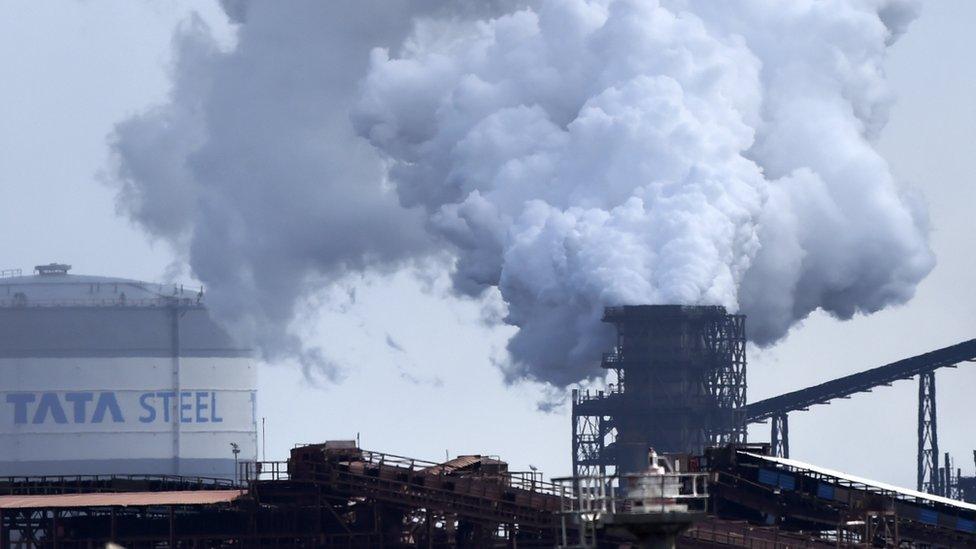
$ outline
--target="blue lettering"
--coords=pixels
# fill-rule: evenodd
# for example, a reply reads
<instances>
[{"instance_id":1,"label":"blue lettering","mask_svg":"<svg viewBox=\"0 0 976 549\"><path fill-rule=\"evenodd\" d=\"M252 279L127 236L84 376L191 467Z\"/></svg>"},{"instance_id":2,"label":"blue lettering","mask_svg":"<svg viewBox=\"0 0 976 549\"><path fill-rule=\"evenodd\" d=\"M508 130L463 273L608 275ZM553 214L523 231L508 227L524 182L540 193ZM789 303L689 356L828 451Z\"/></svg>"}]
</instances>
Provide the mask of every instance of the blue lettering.
<instances>
[{"instance_id":1,"label":"blue lettering","mask_svg":"<svg viewBox=\"0 0 976 549\"><path fill-rule=\"evenodd\" d=\"M111 415L113 423L124 422L121 411L118 404L114 393L108 392L99 393L99 397L94 410L91 423L102 423L107 409Z\"/></svg>"},{"instance_id":2,"label":"blue lettering","mask_svg":"<svg viewBox=\"0 0 976 549\"><path fill-rule=\"evenodd\" d=\"M192 403L184 403L184 397L192 397L192 392L180 392L179 400L180 414L180 423L189 423L193 421L191 416L184 415L184 411L192 411Z\"/></svg>"},{"instance_id":3,"label":"blue lettering","mask_svg":"<svg viewBox=\"0 0 976 549\"><path fill-rule=\"evenodd\" d=\"M55 393L43 393L33 419L33 424L40 424L45 422L46 418L49 413L54 419L56 423L63 424L68 422L57 394Z\"/></svg>"},{"instance_id":4,"label":"blue lettering","mask_svg":"<svg viewBox=\"0 0 976 549\"><path fill-rule=\"evenodd\" d=\"M86 420L86 403L93 401L93 393L89 392L74 392L72 393L66 393L64 398L68 402L73 403L73 409L74 423L84 423Z\"/></svg>"},{"instance_id":5,"label":"blue lettering","mask_svg":"<svg viewBox=\"0 0 976 549\"><path fill-rule=\"evenodd\" d=\"M96 393L88 391L79 392L11 393L5 396L6 403L13 406L13 423L21 425L29 423L38 424L50 423L65 424L69 422L69 413L74 424L104 423L108 415L113 423L124 423L125 419L116 394L109 391ZM220 423L224 422L217 409L217 391L144 392L138 396L142 414L138 418L141 423L153 423L161 418L167 422L178 420L182 423ZM89 418L88 413L92 402L95 406ZM161 399L162 415L156 399ZM38 405L32 410L29 405L34 403Z\"/></svg>"},{"instance_id":6,"label":"blue lettering","mask_svg":"<svg viewBox=\"0 0 976 549\"><path fill-rule=\"evenodd\" d=\"M14 405L14 424L27 424L27 404L35 401L35 395L28 393L17 393L15 394L8 394L6 397L6 402Z\"/></svg>"},{"instance_id":7,"label":"blue lettering","mask_svg":"<svg viewBox=\"0 0 976 549\"><path fill-rule=\"evenodd\" d=\"M217 416L216 397L216 391L212 391L210 394L211 398L210 406L211 412L210 417L210 421L216 423L223 422L222 418Z\"/></svg>"},{"instance_id":8,"label":"blue lettering","mask_svg":"<svg viewBox=\"0 0 976 549\"><path fill-rule=\"evenodd\" d=\"M169 423L171 420L171 413L170 400L175 396L175 392L171 391L167 391L163 392L157 392L156 396L163 399L164 421Z\"/></svg>"},{"instance_id":9,"label":"blue lettering","mask_svg":"<svg viewBox=\"0 0 976 549\"><path fill-rule=\"evenodd\" d=\"M195 396L196 412L196 422L201 423L209 421L207 417L201 414L201 412L209 407L207 403L200 400L207 397L209 393L205 391L201 392L196 392Z\"/></svg>"},{"instance_id":10,"label":"blue lettering","mask_svg":"<svg viewBox=\"0 0 976 549\"><path fill-rule=\"evenodd\" d=\"M148 399L153 398L154 400L154 393L143 393L139 399L139 403L146 412L146 415L140 416L139 421L143 423L152 423L156 418L156 411L154 405L147 402Z\"/></svg>"}]
</instances>

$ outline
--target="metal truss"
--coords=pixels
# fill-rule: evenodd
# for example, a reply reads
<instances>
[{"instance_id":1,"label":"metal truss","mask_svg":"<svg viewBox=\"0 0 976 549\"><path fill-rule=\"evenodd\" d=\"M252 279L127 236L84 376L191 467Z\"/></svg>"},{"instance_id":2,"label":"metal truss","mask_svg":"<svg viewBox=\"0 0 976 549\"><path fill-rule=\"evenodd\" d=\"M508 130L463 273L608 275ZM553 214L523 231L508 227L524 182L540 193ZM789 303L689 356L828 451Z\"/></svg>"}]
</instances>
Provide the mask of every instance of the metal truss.
<instances>
[{"instance_id":1,"label":"metal truss","mask_svg":"<svg viewBox=\"0 0 976 549\"><path fill-rule=\"evenodd\" d=\"M789 436L788 417L787 413L771 417L771 449L772 455L785 458L789 458Z\"/></svg>"},{"instance_id":2,"label":"metal truss","mask_svg":"<svg viewBox=\"0 0 976 549\"><path fill-rule=\"evenodd\" d=\"M718 446L730 443L746 443L745 407L747 402L745 317L741 315L726 315L706 325L704 331L704 345L706 353L714 361L708 375L705 389L707 394L715 400L717 412L722 416L717 418L706 434L708 446Z\"/></svg>"},{"instance_id":3,"label":"metal truss","mask_svg":"<svg viewBox=\"0 0 976 549\"><path fill-rule=\"evenodd\" d=\"M939 466L935 377L934 371L923 372L919 377L918 434L917 477L917 490L939 495L943 495L943 491Z\"/></svg>"},{"instance_id":4,"label":"metal truss","mask_svg":"<svg viewBox=\"0 0 976 549\"><path fill-rule=\"evenodd\" d=\"M581 393L577 390L573 390L572 414L573 434L572 446L573 450L573 470L575 476L580 477L599 475L605 475L615 470L615 461L611 453L607 451L607 447L615 441L616 431L612 424L613 420L611 416L578 414L577 405L588 397L588 393Z\"/></svg>"}]
</instances>

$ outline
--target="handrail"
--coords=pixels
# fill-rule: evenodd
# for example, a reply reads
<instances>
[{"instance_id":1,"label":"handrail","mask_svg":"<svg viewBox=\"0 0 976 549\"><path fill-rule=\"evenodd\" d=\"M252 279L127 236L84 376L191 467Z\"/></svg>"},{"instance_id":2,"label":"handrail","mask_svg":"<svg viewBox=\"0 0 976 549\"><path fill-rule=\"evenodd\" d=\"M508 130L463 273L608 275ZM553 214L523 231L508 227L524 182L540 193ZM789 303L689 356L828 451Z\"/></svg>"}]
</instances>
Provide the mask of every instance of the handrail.
<instances>
[{"instance_id":1,"label":"handrail","mask_svg":"<svg viewBox=\"0 0 976 549\"><path fill-rule=\"evenodd\" d=\"M573 497L562 498L562 514L585 515L586 520L597 520L604 514L644 514L656 512L668 512L683 508L685 512L704 511L708 495L708 473L656 473L646 472L608 475L595 475L552 479L562 490L564 497L568 489Z\"/></svg>"},{"instance_id":2,"label":"handrail","mask_svg":"<svg viewBox=\"0 0 976 549\"><path fill-rule=\"evenodd\" d=\"M273 481L288 480L290 477L290 472L287 461L247 461L239 463L239 477L243 482L248 483L258 481Z\"/></svg>"},{"instance_id":3,"label":"handrail","mask_svg":"<svg viewBox=\"0 0 976 549\"><path fill-rule=\"evenodd\" d=\"M41 300L14 297L9 299L0 299L0 308L33 308L56 307L167 307L176 305L181 306L194 306L200 304L195 298L181 298L163 297L143 299L112 298L90 299L63 299Z\"/></svg>"},{"instance_id":4,"label":"handrail","mask_svg":"<svg viewBox=\"0 0 976 549\"><path fill-rule=\"evenodd\" d=\"M116 487L111 483L122 482L165 483L183 488L190 487L197 489L224 489L240 487L234 481L224 478L170 475L128 474L106 474L102 475L20 475L0 477L0 494L25 494L38 491L61 493L66 491L81 492L98 492L113 491Z\"/></svg>"},{"instance_id":5,"label":"handrail","mask_svg":"<svg viewBox=\"0 0 976 549\"><path fill-rule=\"evenodd\" d=\"M442 463L373 451L357 449L354 454L348 456L338 455L339 463L347 464L360 463L367 467L390 468L430 477L447 478L461 478L490 481L494 483L501 483L510 488L546 495L557 496L561 495L562 489L554 483L543 480L543 474L535 471L480 471L463 470L447 467ZM294 473L286 461L258 461L240 463L239 478L246 482L268 480L281 480L291 478ZM503 463L497 456L479 456Z\"/></svg>"},{"instance_id":6,"label":"handrail","mask_svg":"<svg viewBox=\"0 0 976 549\"><path fill-rule=\"evenodd\" d=\"M444 463L436 463L417 459L371 451L362 450L362 462L374 465L393 467L399 468L428 475L445 476L458 476L457 471L444 467ZM498 478L506 481L509 486L518 489L551 495L557 495L561 493L559 487L553 483L542 480L542 474L535 472L506 472L502 473L472 472L465 471L463 476L477 478ZM497 457L489 456L480 456L487 457L497 460Z\"/></svg>"}]
</instances>

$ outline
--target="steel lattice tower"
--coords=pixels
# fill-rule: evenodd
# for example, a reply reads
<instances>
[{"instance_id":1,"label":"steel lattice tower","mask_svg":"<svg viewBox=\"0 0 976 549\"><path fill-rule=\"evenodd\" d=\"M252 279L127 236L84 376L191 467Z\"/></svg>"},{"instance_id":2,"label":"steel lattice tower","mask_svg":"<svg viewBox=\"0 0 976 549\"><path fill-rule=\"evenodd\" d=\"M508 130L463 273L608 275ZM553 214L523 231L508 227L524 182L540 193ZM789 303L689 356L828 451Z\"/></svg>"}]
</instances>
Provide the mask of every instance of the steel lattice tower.
<instances>
[{"instance_id":1,"label":"steel lattice tower","mask_svg":"<svg viewBox=\"0 0 976 549\"><path fill-rule=\"evenodd\" d=\"M939 495L943 494L939 464L939 457L936 402L935 371L930 371L919 374L918 434L917 477L917 490Z\"/></svg>"}]
</instances>

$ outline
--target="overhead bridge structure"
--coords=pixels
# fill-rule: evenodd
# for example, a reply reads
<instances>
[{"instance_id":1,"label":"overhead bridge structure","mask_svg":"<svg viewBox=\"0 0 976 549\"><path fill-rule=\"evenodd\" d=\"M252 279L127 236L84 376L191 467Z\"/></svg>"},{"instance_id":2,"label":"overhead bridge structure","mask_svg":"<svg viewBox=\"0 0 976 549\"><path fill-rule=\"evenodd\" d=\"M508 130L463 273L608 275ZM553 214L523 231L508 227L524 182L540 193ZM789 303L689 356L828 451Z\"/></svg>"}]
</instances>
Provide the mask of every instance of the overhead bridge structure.
<instances>
[{"instance_id":1,"label":"overhead bridge structure","mask_svg":"<svg viewBox=\"0 0 976 549\"><path fill-rule=\"evenodd\" d=\"M774 454L783 457L789 458L789 444L788 413L804 411L815 405L826 404L835 399L849 398L853 394L870 391L875 387L891 385L895 381L919 377L918 457L918 489L941 495L949 495L949 466L940 471L937 431L936 395L934 371L940 368L955 367L960 363L976 361L976 338L961 343L839 378L820 384L749 404L745 408L745 420L749 423L771 422L771 442Z\"/></svg>"}]
</instances>

